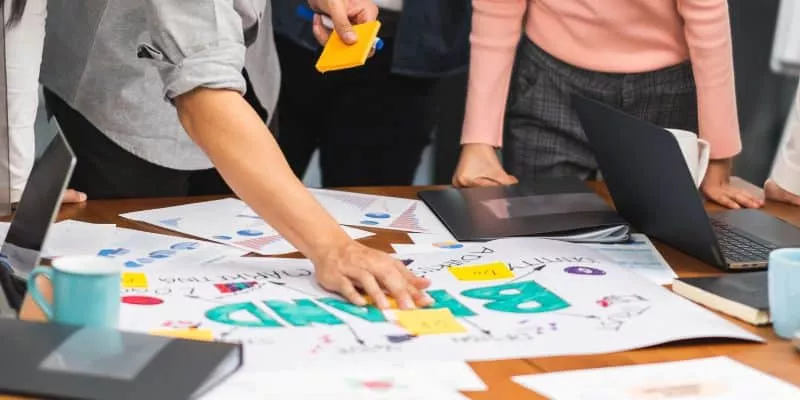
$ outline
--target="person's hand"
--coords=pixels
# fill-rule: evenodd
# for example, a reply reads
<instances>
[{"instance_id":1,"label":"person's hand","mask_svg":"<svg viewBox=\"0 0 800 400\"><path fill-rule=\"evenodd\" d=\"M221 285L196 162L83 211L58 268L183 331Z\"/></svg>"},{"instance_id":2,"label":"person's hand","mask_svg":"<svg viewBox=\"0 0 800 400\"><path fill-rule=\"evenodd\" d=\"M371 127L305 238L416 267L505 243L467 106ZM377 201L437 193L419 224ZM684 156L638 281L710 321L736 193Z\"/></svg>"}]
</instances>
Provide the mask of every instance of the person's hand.
<instances>
[{"instance_id":1,"label":"person's hand","mask_svg":"<svg viewBox=\"0 0 800 400\"><path fill-rule=\"evenodd\" d=\"M315 11L312 28L314 36L321 45L325 45L330 37L330 30L323 25L320 14L328 15L333 22L334 28L345 44L353 44L359 39L353 28L353 24L360 24L376 20L378 15L378 7L374 4L372 0L309 0L309 5L311 9Z\"/></svg>"},{"instance_id":2,"label":"person's hand","mask_svg":"<svg viewBox=\"0 0 800 400\"><path fill-rule=\"evenodd\" d=\"M800 206L800 195L795 194L786 190L781 187L773 180L769 178L766 182L764 186L765 195L767 199L780 202L791 204L796 206Z\"/></svg>"},{"instance_id":3,"label":"person's hand","mask_svg":"<svg viewBox=\"0 0 800 400\"><path fill-rule=\"evenodd\" d=\"M744 189L735 187L731 184L730 179L732 168L732 159L722 159L720 160L711 160L707 170L706 175L701 185L702 192L712 201L725 207L733 209L746 208L759 208L763 206L763 200Z\"/></svg>"},{"instance_id":4,"label":"person's hand","mask_svg":"<svg viewBox=\"0 0 800 400\"><path fill-rule=\"evenodd\" d=\"M77 191L73 189L67 189L64 194L62 199L62 203L66 204L77 203L81 203L87 201L87 196L85 193Z\"/></svg>"},{"instance_id":5,"label":"person's hand","mask_svg":"<svg viewBox=\"0 0 800 400\"><path fill-rule=\"evenodd\" d=\"M507 174L500 163L493 145L475 143L473 144L463 144L461 152L460 159L453 178L453 186L458 187L493 186L517 184L518 180L513 176Z\"/></svg>"},{"instance_id":6,"label":"person's hand","mask_svg":"<svg viewBox=\"0 0 800 400\"><path fill-rule=\"evenodd\" d=\"M348 243L324 254L321 258L312 260L315 266L317 280L324 289L340 294L353 304L363 307L368 303L362 294L370 296L378 308L385 309L391 308L386 294L395 300L400 308L409 309L431 305L433 301L424 291L430 284L429 280L415 275L401 262L384 253L365 246L351 239Z\"/></svg>"}]
</instances>

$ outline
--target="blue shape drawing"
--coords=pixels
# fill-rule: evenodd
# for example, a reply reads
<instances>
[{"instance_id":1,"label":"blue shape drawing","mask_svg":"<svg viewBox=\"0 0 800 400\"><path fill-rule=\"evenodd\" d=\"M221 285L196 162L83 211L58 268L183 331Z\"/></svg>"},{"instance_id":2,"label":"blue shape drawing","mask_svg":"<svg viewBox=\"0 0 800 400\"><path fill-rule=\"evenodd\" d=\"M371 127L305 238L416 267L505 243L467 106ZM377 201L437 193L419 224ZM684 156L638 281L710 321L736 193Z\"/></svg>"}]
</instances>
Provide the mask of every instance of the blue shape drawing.
<instances>
[{"instance_id":1,"label":"blue shape drawing","mask_svg":"<svg viewBox=\"0 0 800 400\"><path fill-rule=\"evenodd\" d=\"M154 262L155 260L151 258L145 257L144 258L140 258L136 260L138 262L142 264L146 264Z\"/></svg>"},{"instance_id":2,"label":"blue shape drawing","mask_svg":"<svg viewBox=\"0 0 800 400\"><path fill-rule=\"evenodd\" d=\"M112 258L119 255L124 255L129 253L129 249L120 248L116 248L118 249L104 249L100 250L97 254L99 256L106 257L110 257Z\"/></svg>"},{"instance_id":3,"label":"blue shape drawing","mask_svg":"<svg viewBox=\"0 0 800 400\"><path fill-rule=\"evenodd\" d=\"M375 221L368 220L364 220L359 222L362 224L367 225L378 225L379 223Z\"/></svg>"},{"instance_id":4,"label":"blue shape drawing","mask_svg":"<svg viewBox=\"0 0 800 400\"><path fill-rule=\"evenodd\" d=\"M193 250L198 248L200 244L197 242L180 242L182 243L177 243L170 246L170 249L175 250Z\"/></svg>"},{"instance_id":5,"label":"blue shape drawing","mask_svg":"<svg viewBox=\"0 0 800 400\"><path fill-rule=\"evenodd\" d=\"M135 268L142 267L143 265L134 261L128 261L124 263L124 266L128 268Z\"/></svg>"},{"instance_id":6,"label":"blue shape drawing","mask_svg":"<svg viewBox=\"0 0 800 400\"><path fill-rule=\"evenodd\" d=\"M390 343L401 343L409 341L415 338L416 336L414 335L406 334L403 334L399 335L388 335L387 338Z\"/></svg>"},{"instance_id":7,"label":"blue shape drawing","mask_svg":"<svg viewBox=\"0 0 800 400\"><path fill-rule=\"evenodd\" d=\"M230 236L222 235L216 235L218 236L213 236L213 238L219 240L223 240L228 241L226 240L230 240L234 239Z\"/></svg>"},{"instance_id":8,"label":"blue shape drawing","mask_svg":"<svg viewBox=\"0 0 800 400\"><path fill-rule=\"evenodd\" d=\"M602 270L590 267L580 266L571 266L573 267L568 267L564 269L564 271L571 274L582 275L599 276L606 275L606 272Z\"/></svg>"},{"instance_id":9,"label":"blue shape drawing","mask_svg":"<svg viewBox=\"0 0 800 400\"><path fill-rule=\"evenodd\" d=\"M247 229L245 230L241 230L237 232L238 235L243 236L254 237L263 235L263 232L256 230Z\"/></svg>"},{"instance_id":10,"label":"blue shape drawing","mask_svg":"<svg viewBox=\"0 0 800 400\"><path fill-rule=\"evenodd\" d=\"M366 213L365 216L369 218L382 219L387 219L391 217L391 215L387 213L377 212L369 212L371 213Z\"/></svg>"},{"instance_id":11,"label":"blue shape drawing","mask_svg":"<svg viewBox=\"0 0 800 400\"><path fill-rule=\"evenodd\" d=\"M167 258L175 254L175 251L171 250L158 250L150 253L149 254L150 257L156 259L162 259Z\"/></svg>"},{"instance_id":12,"label":"blue shape drawing","mask_svg":"<svg viewBox=\"0 0 800 400\"><path fill-rule=\"evenodd\" d=\"M159 221L161 224L173 227L178 227L179 223L182 218L174 218L170 219L167 219Z\"/></svg>"}]
</instances>

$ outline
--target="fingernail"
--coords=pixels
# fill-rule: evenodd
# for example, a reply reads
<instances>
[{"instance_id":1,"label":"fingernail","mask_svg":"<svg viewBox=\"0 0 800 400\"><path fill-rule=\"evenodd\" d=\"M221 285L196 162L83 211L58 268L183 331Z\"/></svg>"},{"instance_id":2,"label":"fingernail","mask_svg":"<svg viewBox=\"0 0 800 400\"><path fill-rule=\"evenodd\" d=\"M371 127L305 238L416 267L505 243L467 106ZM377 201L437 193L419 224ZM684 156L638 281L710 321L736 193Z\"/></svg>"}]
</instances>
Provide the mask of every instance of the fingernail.
<instances>
[{"instance_id":1,"label":"fingernail","mask_svg":"<svg viewBox=\"0 0 800 400\"><path fill-rule=\"evenodd\" d=\"M423 296L423 300L429 305L434 303L434 299L429 295L428 294L424 294Z\"/></svg>"},{"instance_id":2,"label":"fingernail","mask_svg":"<svg viewBox=\"0 0 800 400\"><path fill-rule=\"evenodd\" d=\"M86 201L88 197L86 194L81 192L78 197L81 202Z\"/></svg>"},{"instance_id":3,"label":"fingernail","mask_svg":"<svg viewBox=\"0 0 800 400\"><path fill-rule=\"evenodd\" d=\"M345 41L352 43L356 42L358 39L358 38L355 32L351 31L347 31L349 32L345 32L343 37Z\"/></svg>"},{"instance_id":4,"label":"fingernail","mask_svg":"<svg viewBox=\"0 0 800 400\"><path fill-rule=\"evenodd\" d=\"M408 299L404 299L401 304L403 309L412 309L416 308L416 306L413 301L412 301Z\"/></svg>"},{"instance_id":5,"label":"fingernail","mask_svg":"<svg viewBox=\"0 0 800 400\"><path fill-rule=\"evenodd\" d=\"M362 297L357 297L359 298L356 298L354 303L358 306L363 306L367 305L367 303L366 299Z\"/></svg>"}]
</instances>

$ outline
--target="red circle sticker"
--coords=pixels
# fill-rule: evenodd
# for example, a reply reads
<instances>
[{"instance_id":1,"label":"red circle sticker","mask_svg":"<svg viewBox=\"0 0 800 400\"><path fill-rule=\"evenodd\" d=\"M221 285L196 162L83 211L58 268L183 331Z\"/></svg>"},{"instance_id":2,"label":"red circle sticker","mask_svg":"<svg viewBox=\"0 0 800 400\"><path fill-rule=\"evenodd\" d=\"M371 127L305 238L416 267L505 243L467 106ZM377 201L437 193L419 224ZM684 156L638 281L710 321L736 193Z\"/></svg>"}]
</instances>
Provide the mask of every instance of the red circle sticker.
<instances>
[{"instance_id":1,"label":"red circle sticker","mask_svg":"<svg viewBox=\"0 0 800 400\"><path fill-rule=\"evenodd\" d=\"M158 305L163 303L163 300L159 298L150 296L122 296L122 302L127 304L138 305Z\"/></svg>"}]
</instances>

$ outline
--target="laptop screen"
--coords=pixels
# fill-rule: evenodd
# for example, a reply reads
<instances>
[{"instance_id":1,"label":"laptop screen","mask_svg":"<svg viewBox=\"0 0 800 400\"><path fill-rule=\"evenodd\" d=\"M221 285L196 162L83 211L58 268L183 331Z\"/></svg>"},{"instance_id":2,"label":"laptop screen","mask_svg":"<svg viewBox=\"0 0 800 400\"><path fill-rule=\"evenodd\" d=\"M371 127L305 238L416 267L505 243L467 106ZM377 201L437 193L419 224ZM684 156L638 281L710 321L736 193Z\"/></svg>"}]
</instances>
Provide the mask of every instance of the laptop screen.
<instances>
[{"instance_id":1,"label":"laptop screen","mask_svg":"<svg viewBox=\"0 0 800 400\"><path fill-rule=\"evenodd\" d=\"M47 233L54 220L75 164L75 157L59 128L54 138L34 165L14 216L0 254L12 268L18 277L26 278L38 264L41 250L46 239Z\"/></svg>"}]
</instances>

